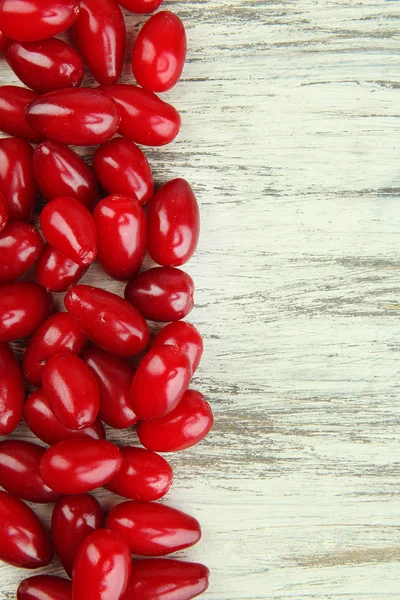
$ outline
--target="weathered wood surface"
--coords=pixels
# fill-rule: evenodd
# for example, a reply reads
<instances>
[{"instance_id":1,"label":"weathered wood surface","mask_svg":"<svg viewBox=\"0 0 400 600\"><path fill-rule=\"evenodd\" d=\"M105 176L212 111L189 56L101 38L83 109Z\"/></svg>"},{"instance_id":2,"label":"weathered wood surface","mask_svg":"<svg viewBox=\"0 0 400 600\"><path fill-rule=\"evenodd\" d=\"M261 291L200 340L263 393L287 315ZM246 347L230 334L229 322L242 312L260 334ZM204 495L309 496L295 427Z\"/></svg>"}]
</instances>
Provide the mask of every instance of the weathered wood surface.
<instances>
[{"instance_id":1,"label":"weathered wood surface","mask_svg":"<svg viewBox=\"0 0 400 600\"><path fill-rule=\"evenodd\" d=\"M381 0L280 1L252 0L165 0L165 7L177 11L188 27L190 52L182 83L166 96L183 112L183 130L178 140L168 148L148 151L158 183L179 175L191 181L202 204L202 240L198 253L187 267L197 283L197 306L190 318L205 334L206 354L193 384L207 395L215 410L216 426L209 439L191 451L171 457L177 480L166 502L190 512L202 520L204 541L181 556L205 562L213 572L208 600L383 600L400 597L399 385L400 167L399 3ZM0 569L0 597L8 599L25 573L2 565ZM132 433L112 433L109 438L126 443L134 438ZM104 284L104 275L94 270L85 280ZM4 65L2 83L14 81ZM140 21L131 15L132 33ZM116 501L103 495L106 507ZM108 280L110 290L121 287ZM128 61L125 80L130 81Z\"/></svg>"}]
</instances>

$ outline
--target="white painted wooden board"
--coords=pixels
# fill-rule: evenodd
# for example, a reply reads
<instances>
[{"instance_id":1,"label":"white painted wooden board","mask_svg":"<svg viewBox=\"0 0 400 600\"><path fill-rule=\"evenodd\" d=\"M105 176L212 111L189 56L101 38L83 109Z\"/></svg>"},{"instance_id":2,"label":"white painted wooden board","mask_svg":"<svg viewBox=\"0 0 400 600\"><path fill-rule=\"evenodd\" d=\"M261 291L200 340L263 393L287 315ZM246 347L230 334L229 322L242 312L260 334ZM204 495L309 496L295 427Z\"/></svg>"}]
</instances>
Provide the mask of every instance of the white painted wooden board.
<instances>
[{"instance_id":1,"label":"white painted wooden board","mask_svg":"<svg viewBox=\"0 0 400 600\"><path fill-rule=\"evenodd\" d=\"M208 600L383 600L400 598L400 442L399 431L400 191L400 70L399 2L380 0L165 0L165 7L177 12L187 24L190 51L182 82L166 96L183 115L182 133L171 147L147 151L158 183L180 175L192 182L202 208L202 236L199 250L187 267L197 284L196 307L189 319L203 332L207 351L193 385L207 395L215 411L216 426L209 438L193 450L170 457L175 470L175 484L165 502L198 516L203 525L203 542L179 556L206 563L212 571ZM9 598L26 573L4 566L0 568L0 598ZM121 287L94 269L84 280L119 291ZM110 433L110 439L126 443L135 439L133 433ZM140 19L130 16L131 43ZM14 81L4 65L1 83ZM117 499L100 493L106 507ZM123 81L131 81L128 60ZM56 563L50 572L62 573ZM16 435L28 435L23 427Z\"/></svg>"}]
</instances>

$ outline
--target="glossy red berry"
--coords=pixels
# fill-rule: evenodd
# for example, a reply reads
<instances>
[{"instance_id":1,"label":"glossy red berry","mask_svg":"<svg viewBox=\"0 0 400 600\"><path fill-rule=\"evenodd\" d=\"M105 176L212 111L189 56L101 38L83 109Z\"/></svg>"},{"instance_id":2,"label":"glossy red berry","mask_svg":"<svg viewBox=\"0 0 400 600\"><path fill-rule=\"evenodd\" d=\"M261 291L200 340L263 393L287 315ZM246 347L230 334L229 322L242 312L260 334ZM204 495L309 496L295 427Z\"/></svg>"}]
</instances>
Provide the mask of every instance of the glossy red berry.
<instances>
[{"instance_id":1,"label":"glossy red berry","mask_svg":"<svg viewBox=\"0 0 400 600\"><path fill-rule=\"evenodd\" d=\"M191 365L192 374L195 372L201 360L203 352L203 341L199 332L192 324L182 321L176 321L165 326L156 336L151 344L151 348L155 348L164 345L170 345L175 346L188 356Z\"/></svg>"},{"instance_id":2,"label":"glossy red berry","mask_svg":"<svg viewBox=\"0 0 400 600\"><path fill-rule=\"evenodd\" d=\"M183 179L175 179L163 185L149 202L147 215L148 233L147 249L154 262L164 266L180 266L187 262L193 255L198 243L200 231L200 220L199 209L196 198L189 183Z\"/></svg>"},{"instance_id":3,"label":"glossy red berry","mask_svg":"<svg viewBox=\"0 0 400 600\"><path fill-rule=\"evenodd\" d=\"M31 431L41 440L47 444L52 445L64 440L77 439L95 439L93 440L105 439L105 434L104 427L100 419L97 419L92 426L78 430L71 430L63 426L60 421L56 418L50 407L42 388L37 388L30 396L25 404L24 411L24 420Z\"/></svg>"},{"instance_id":4,"label":"glossy red berry","mask_svg":"<svg viewBox=\"0 0 400 600\"><path fill-rule=\"evenodd\" d=\"M135 355L145 348L149 339L149 330L146 322L137 310L132 307L128 302L116 295L101 289L83 285L78 285L71 288L67 293L64 300L67 310L90 339L103 349L117 356L128 357Z\"/></svg>"},{"instance_id":5,"label":"glossy red berry","mask_svg":"<svg viewBox=\"0 0 400 600\"><path fill-rule=\"evenodd\" d=\"M23 42L44 40L64 31L70 27L76 19L79 13L79 4L78 0L2 0L0 7L0 29L10 39Z\"/></svg>"},{"instance_id":6,"label":"glossy red berry","mask_svg":"<svg viewBox=\"0 0 400 600\"><path fill-rule=\"evenodd\" d=\"M2 31L0 31L0 51L3 51L6 45L8 40Z\"/></svg>"},{"instance_id":7,"label":"glossy red berry","mask_svg":"<svg viewBox=\"0 0 400 600\"><path fill-rule=\"evenodd\" d=\"M140 204L146 203L153 196L154 186L151 168L143 152L132 142L125 138L115 138L97 149L93 158L93 165L94 171L100 184L104 190L111 194L120 194L136 197Z\"/></svg>"},{"instance_id":8,"label":"glossy red berry","mask_svg":"<svg viewBox=\"0 0 400 600\"><path fill-rule=\"evenodd\" d=\"M21 43L12 41L8 43L5 52L5 58L17 77L28 87L41 94L64 88L79 86L83 80L84 72L84 64L78 53L70 46L64 42L55 38L51 38L38 42L25 42Z\"/></svg>"},{"instance_id":9,"label":"glossy red berry","mask_svg":"<svg viewBox=\"0 0 400 600\"><path fill-rule=\"evenodd\" d=\"M49 315L51 311L53 303L51 295L47 293L45 289L35 283L25 282L16 282L0 286L0 342L16 340L31 335Z\"/></svg>"},{"instance_id":10,"label":"glossy red berry","mask_svg":"<svg viewBox=\"0 0 400 600\"><path fill-rule=\"evenodd\" d=\"M118 105L121 119L118 131L123 136L138 144L150 146L163 146L173 141L179 132L181 124L181 119L177 110L171 105L163 101L154 93L134 85L124 84L115 84L107 86L102 86L101 90L112 97Z\"/></svg>"},{"instance_id":11,"label":"glossy red berry","mask_svg":"<svg viewBox=\"0 0 400 600\"><path fill-rule=\"evenodd\" d=\"M42 232L48 242L52 247L60 252L67 258L81 266L86 266L90 264L95 260L97 252L97 237L96 230L92 216L86 207L81 203L73 198L65 197L59 197L49 202L44 208L41 214L40 221Z\"/></svg>"},{"instance_id":12,"label":"glossy red berry","mask_svg":"<svg viewBox=\"0 0 400 600\"><path fill-rule=\"evenodd\" d=\"M58 90L41 96L29 105L26 116L28 124L41 135L47 138L67 144L81 146L100 144L109 140L117 131L120 119L117 106L110 96L105 95L101 91L87 88L68 88L70 89ZM1 115L1 94L0 96L0 117Z\"/></svg>"},{"instance_id":13,"label":"glossy red berry","mask_svg":"<svg viewBox=\"0 0 400 600\"><path fill-rule=\"evenodd\" d=\"M148 556L163 556L193 546L201 539L201 530L200 525L196 519L176 509L162 504L127 501L116 506L110 511L107 521L107 527L120 534L128 543L133 554Z\"/></svg>"},{"instance_id":14,"label":"glossy red berry","mask_svg":"<svg viewBox=\"0 0 400 600\"><path fill-rule=\"evenodd\" d=\"M12 136L22 138L31 142L38 143L44 140L42 135L28 124L26 116L26 112L29 105L38 98L38 94L26 88L10 85L10 86L0 86L0 131Z\"/></svg>"},{"instance_id":15,"label":"glossy red berry","mask_svg":"<svg viewBox=\"0 0 400 600\"><path fill-rule=\"evenodd\" d=\"M163 92L169 90L178 82L183 69L186 57L186 33L181 20L173 13L169 11L164 11L156 14L149 19L142 28L134 44L132 56L132 63L133 73L137 81L143 88L156 92Z\"/></svg>"},{"instance_id":16,"label":"glossy red berry","mask_svg":"<svg viewBox=\"0 0 400 600\"><path fill-rule=\"evenodd\" d=\"M4 229L7 224L8 220L8 205L5 197L3 193L1 191L0 194L0 232Z\"/></svg>"},{"instance_id":17,"label":"glossy red berry","mask_svg":"<svg viewBox=\"0 0 400 600\"><path fill-rule=\"evenodd\" d=\"M154 11L162 4L163 0L119 0L119 4L124 7L128 10L137 14L148 14Z\"/></svg>"},{"instance_id":18,"label":"glossy red berry","mask_svg":"<svg viewBox=\"0 0 400 600\"><path fill-rule=\"evenodd\" d=\"M146 222L143 211L135 197L113 195L103 199L97 205L93 213L93 217L96 228L98 249L97 259L108 274L116 280L128 280L138 273L142 265L146 250Z\"/></svg>"},{"instance_id":19,"label":"glossy red berry","mask_svg":"<svg viewBox=\"0 0 400 600\"><path fill-rule=\"evenodd\" d=\"M146 271L130 281L125 288L125 297L146 319L165 322L180 320L188 315L194 306L194 282L188 274L176 268L166 267L158 267Z\"/></svg>"},{"instance_id":20,"label":"glossy red berry","mask_svg":"<svg viewBox=\"0 0 400 600\"><path fill-rule=\"evenodd\" d=\"M72 197L84 204L91 211L99 197L99 188L94 174L85 161L67 146L59 142L47 140L35 148L33 159L35 177L41 193L47 201L63 196Z\"/></svg>"},{"instance_id":21,"label":"glossy red berry","mask_svg":"<svg viewBox=\"0 0 400 600\"><path fill-rule=\"evenodd\" d=\"M40 235L34 226L22 221L10 221L0 234L0 284L12 282L20 277L30 269L38 259L43 249L43 242Z\"/></svg>"},{"instance_id":22,"label":"glossy red berry","mask_svg":"<svg viewBox=\"0 0 400 600\"><path fill-rule=\"evenodd\" d=\"M17 592L17 600L72 600L72 582L68 580L59 577L47 575L40 575L24 579L19 585Z\"/></svg>"},{"instance_id":23,"label":"glossy red berry","mask_svg":"<svg viewBox=\"0 0 400 600\"><path fill-rule=\"evenodd\" d=\"M47 566L53 558L53 551L50 540L46 531L34 512L18 498L6 492L0 491L0 560L16 567L32 569Z\"/></svg>"},{"instance_id":24,"label":"glossy red berry","mask_svg":"<svg viewBox=\"0 0 400 600\"><path fill-rule=\"evenodd\" d=\"M34 443L14 439L9 440L0 441L0 486L10 493L24 500L37 503L48 503L53 502L59 497L58 493L51 490L48 486L44 484L40 471L40 461L46 449Z\"/></svg>"},{"instance_id":25,"label":"glossy red berry","mask_svg":"<svg viewBox=\"0 0 400 600\"><path fill-rule=\"evenodd\" d=\"M122 463L122 456L116 445L104 440L82 439L72 439L57 443L49 448L45 453L41 462L41 473L46 484L54 490L64 494L76 494L88 492L105 484L112 479L121 467Z\"/></svg>"},{"instance_id":26,"label":"glossy red berry","mask_svg":"<svg viewBox=\"0 0 400 600\"><path fill-rule=\"evenodd\" d=\"M22 139L16 138L6 138L0 140L0 190L6 199L8 206L8 216L10 220L29 220L31 216L35 206L37 194L37 189L33 169L33 152L32 148L28 142Z\"/></svg>"},{"instance_id":27,"label":"glossy red berry","mask_svg":"<svg viewBox=\"0 0 400 600\"><path fill-rule=\"evenodd\" d=\"M129 365L121 358L115 357L95 346L90 346L84 353L83 358L92 370L96 378L100 393L100 404L99 415L103 422L112 427L119 429L124 429L132 426L137 422L137 418L130 404L130 389L133 377L133 371Z\"/></svg>"},{"instance_id":28,"label":"glossy red berry","mask_svg":"<svg viewBox=\"0 0 400 600\"><path fill-rule=\"evenodd\" d=\"M24 404L24 387L20 368L12 350L6 343L0 343L0 379L1 383L0 390L0 436L4 436L10 434L15 430L21 421Z\"/></svg>"},{"instance_id":29,"label":"glossy red berry","mask_svg":"<svg viewBox=\"0 0 400 600\"><path fill-rule=\"evenodd\" d=\"M51 530L55 551L68 575L71 577L74 561L79 548L86 538L94 531L104 526L104 516L103 511L99 503L93 496L86 494L66 496L61 497L57 502L53 510L51 524Z\"/></svg>"},{"instance_id":30,"label":"glossy red berry","mask_svg":"<svg viewBox=\"0 0 400 600\"><path fill-rule=\"evenodd\" d=\"M123 539L120 535L105 529L98 529L90 534L80 546L75 561L73 571L73 600L120 600L126 589L129 581L131 569L131 558L128 544Z\"/></svg>"},{"instance_id":31,"label":"glossy red berry","mask_svg":"<svg viewBox=\"0 0 400 600\"><path fill-rule=\"evenodd\" d=\"M100 400L100 394L96 379L92 371L84 361L71 352L56 355L49 359L44 367L42 381L44 391L52 411L64 426L70 429L82 429L88 427L94 423L98 415Z\"/></svg>"},{"instance_id":32,"label":"glossy red berry","mask_svg":"<svg viewBox=\"0 0 400 600\"><path fill-rule=\"evenodd\" d=\"M36 264L35 274L37 282L47 290L59 293L67 291L71 286L79 282L88 269L88 266L82 266L78 265L66 257L61 253L48 244L46 244L42 253Z\"/></svg>"},{"instance_id":33,"label":"glossy red berry","mask_svg":"<svg viewBox=\"0 0 400 600\"><path fill-rule=\"evenodd\" d=\"M191 369L188 357L175 346L160 346L149 351L141 361L134 376L131 389L131 404L139 419L146 420L158 419L171 411L179 404L189 385L191 378Z\"/></svg>"},{"instance_id":34,"label":"glossy red berry","mask_svg":"<svg viewBox=\"0 0 400 600\"><path fill-rule=\"evenodd\" d=\"M67 312L58 312L49 317L32 336L26 348L23 361L23 370L26 380L31 384L37 386L41 386L44 367L49 359L58 354L68 352L75 354L80 354L87 342L87 337Z\"/></svg>"},{"instance_id":35,"label":"glossy red berry","mask_svg":"<svg viewBox=\"0 0 400 600\"><path fill-rule=\"evenodd\" d=\"M171 467L165 459L157 454L142 448L132 447L119 447L123 458L122 467L116 475L105 487L114 493L133 500L146 502L150 501L157 500L166 495L172 485L173 477L173 472Z\"/></svg>"}]
</instances>

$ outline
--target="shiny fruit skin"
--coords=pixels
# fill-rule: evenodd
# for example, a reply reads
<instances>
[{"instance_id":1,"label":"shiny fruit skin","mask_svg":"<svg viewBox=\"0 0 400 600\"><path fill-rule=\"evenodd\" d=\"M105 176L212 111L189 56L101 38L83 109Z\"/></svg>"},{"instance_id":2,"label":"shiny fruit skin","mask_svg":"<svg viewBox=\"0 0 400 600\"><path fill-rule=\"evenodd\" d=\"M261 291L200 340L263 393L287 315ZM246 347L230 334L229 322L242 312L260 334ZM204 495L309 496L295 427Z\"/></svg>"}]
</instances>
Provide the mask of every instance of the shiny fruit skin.
<instances>
[{"instance_id":1,"label":"shiny fruit skin","mask_svg":"<svg viewBox=\"0 0 400 600\"><path fill-rule=\"evenodd\" d=\"M83 354L83 358L94 373L100 392L100 401L99 416L103 422L112 427L119 429L124 429L132 426L137 422L137 418L130 404L130 389L133 377L133 371L129 365L121 358L116 357L94 346L90 346Z\"/></svg>"},{"instance_id":2,"label":"shiny fruit skin","mask_svg":"<svg viewBox=\"0 0 400 600\"><path fill-rule=\"evenodd\" d=\"M202 337L198 330L191 324L183 321L176 321L165 326L156 336L152 342L151 348L154 348L165 345L170 345L175 346L188 356L191 365L192 375L197 370L203 354L203 342Z\"/></svg>"},{"instance_id":3,"label":"shiny fruit skin","mask_svg":"<svg viewBox=\"0 0 400 600\"><path fill-rule=\"evenodd\" d=\"M44 40L64 31L68 29L75 21L79 13L79 4L78 0L2 0L0 7L0 30L10 39L23 42L38 41Z\"/></svg>"},{"instance_id":4,"label":"shiny fruit skin","mask_svg":"<svg viewBox=\"0 0 400 600\"><path fill-rule=\"evenodd\" d=\"M170 559L156 559L145 559L133 561L130 580L125 594L121 600L165 600L165 594L167 589L169 600L191 600L206 591L208 587L209 569L202 564Z\"/></svg>"},{"instance_id":5,"label":"shiny fruit skin","mask_svg":"<svg viewBox=\"0 0 400 600\"><path fill-rule=\"evenodd\" d=\"M1 191L0 193L0 233L4 229L7 224L8 220L8 205L4 195Z\"/></svg>"},{"instance_id":6,"label":"shiny fruit skin","mask_svg":"<svg viewBox=\"0 0 400 600\"><path fill-rule=\"evenodd\" d=\"M137 310L132 307L128 302L116 295L101 289L83 285L76 285L69 290L64 299L65 306L70 314L77 322L80 327L89 337L93 342L104 350L114 355L124 357L130 357L138 353L145 348L149 339L149 330L146 322Z\"/></svg>"},{"instance_id":7,"label":"shiny fruit skin","mask_svg":"<svg viewBox=\"0 0 400 600\"><path fill-rule=\"evenodd\" d=\"M13 432L21 422L25 399L24 388L21 370L12 350L6 343L0 343L0 379L1 383L0 390L0 436L4 436Z\"/></svg>"},{"instance_id":8,"label":"shiny fruit skin","mask_svg":"<svg viewBox=\"0 0 400 600\"><path fill-rule=\"evenodd\" d=\"M40 134L46 138L71 145L84 146L104 143L110 139L117 131L120 119L116 104L110 97L97 90L86 88L71 88L62 90L57 90L41 96L29 106L26 115L28 124ZM0 109L1 107L1 89L0 91Z\"/></svg>"},{"instance_id":9,"label":"shiny fruit skin","mask_svg":"<svg viewBox=\"0 0 400 600\"><path fill-rule=\"evenodd\" d=\"M72 582L68 580L59 577L47 575L40 575L24 579L19 585L16 600L72 600Z\"/></svg>"},{"instance_id":10,"label":"shiny fruit skin","mask_svg":"<svg viewBox=\"0 0 400 600\"><path fill-rule=\"evenodd\" d=\"M38 94L28 89L18 86L10 85L0 87L0 131L1 131L11 136L15 136L34 143L38 143L44 140L43 136L29 125L26 118L26 113L28 106L38 98Z\"/></svg>"},{"instance_id":11,"label":"shiny fruit skin","mask_svg":"<svg viewBox=\"0 0 400 600\"><path fill-rule=\"evenodd\" d=\"M163 185L149 201L147 217L148 234L147 249L154 262L164 266L180 266L184 264L193 256L198 243L200 231L200 217L198 204L192 189L188 182L183 179L175 179Z\"/></svg>"},{"instance_id":12,"label":"shiny fruit skin","mask_svg":"<svg viewBox=\"0 0 400 600\"><path fill-rule=\"evenodd\" d=\"M71 577L75 558L79 548L83 541L95 530L104 527L104 516L103 511L99 503L93 496L86 494L81 495L63 496L57 502L53 510L51 524L51 530L55 551L68 575Z\"/></svg>"},{"instance_id":13,"label":"shiny fruit skin","mask_svg":"<svg viewBox=\"0 0 400 600\"><path fill-rule=\"evenodd\" d=\"M0 31L0 51L1 53L4 49L8 41L6 37L2 31Z\"/></svg>"},{"instance_id":14,"label":"shiny fruit skin","mask_svg":"<svg viewBox=\"0 0 400 600\"><path fill-rule=\"evenodd\" d=\"M94 173L81 157L66 145L59 142L49 140L42 143L35 148L33 158L34 171L36 180L41 193L47 202L62 196L72 197L78 200L90 210L92 210L99 197L99 188Z\"/></svg>"},{"instance_id":15,"label":"shiny fruit skin","mask_svg":"<svg viewBox=\"0 0 400 600\"><path fill-rule=\"evenodd\" d=\"M88 266L82 266L78 265L66 257L60 252L54 249L50 244L46 244L42 253L36 264L35 275L37 282L44 287L47 291L51 291L59 293L67 291L73 285L79 282L88 269Z\"/></svg>"},{"instance_id":16,"label":"shiny fruit skin","mask_svg":"<svg viewBox=\"0 0 400 600\"><path fill-rule=\"evenodd\" d=\"M46 449L34 443L13 439L0 441L0 484L6 491L23 500L38 503L48 503L56 501L59 495L44 484L40 471L40 461Z\"/></svg>"},{"instance_id":17,"label":"shiny fruit skin","mask_svg":"<svg viewBox=\"0 0 400 600\"><path fill-rule=\"evenodd\" d=\"M137 274L142 265L146 250L146 222L144 214L136 198L122 195L114 195L106 197L98 203L93 213L93 217L96 228L98 249L97 259L108 274L115 279L124 281L130 279Z\"/></svg>"},{"instance_id":18,"label":"shiny fruit skin","mask_svg":"<svg viewBox=\"0 0 400 600\"><path fill-rule=\"evenodd\" d=\"M150 420L157 419L167 414L177 406L188 388L192 373L188 357L175 346L160 346L149 351L141 361L134 376L131 389L131 405L140 420Z\"/></svg>"},{"instance_id":19,"label":"shiny fruit skin","mask_svg":"<svg viewBox=\"0 0 400 600\"><path fill-rule=\"evenodd\" d=\"M126 589L129 581L131 570L131 557L128 545L121 536L106 529L98 529L90 534L79 548L73 568L73 600L120 600Z\"/></svg>"},{"instance_id":20,"label":"shiny fruit skin","mask_svg":"<svg viewBox=\"0 0 400 600\"><path fill-rule=\"evenodd\" d=\"M148 556L163 556L193 546L201 539L201 530L200 525L196 519L172 507L156 503L149 503L126 501L116 506L110 511L107 521L107 527L121 535L128 543L133 554Z\"/></svg>"},{"instance_id":21,"label":"shiny fruit skin","mask_svg":"<svg viewBox=\"0 0 400 600\"><path fill-rule=\"evenodd\" d=\"M33 169L33 149L27 141L17 138L6 138L0 140L0 190L6 199L8 206L8 219L29 221L35 206L37 194L37 189Z\"/></svg>"},{"instance_id":22,"label":"shiny fruit skin","mask_svg":"<svg viewBox=\"0 0 400 600\"><path fill-rule=\"evenodd\" d=\"M71 260L80 266L86 266L91 264L95 260L97 252L97 237L96 230L92 216L87 208L76 199L67 197L59 197L49 202L44 208L40 217L40 223L43 234L50 245L61 253L67 258Z\"/></svg>"},{"instance_id":23,"label":"shiny fruit skin","mask_svg":"<svg viewBox=\"0 0 400 600\"><path fill-rule=\"evenodd\" d=\"M135 41L132 56L132 68L136 81L144 88L156 92L163 92L172 88L179 80L185 63L187 46L185 29L181 20L173 13L169 11L163 11L154 15L145 23ZM149 46L151 50L151 56L149 56Z\"/></svg>"},{"instance_id":24,"label":"shiny fruit skin","mask_svg":"<svg viewBox=\"0 0 400 600\"><path fill-rule=\"evenodd\" d=\"M186 273L177 268L167 267L157 267L145 271L128 283L125 289L125 299L133 305L146 319L164 322L177 321L187 316L194 307L194 283L191 277Z\"/></svg>"},{"instance_id":25,"label":"shiny fruit skin","mask_svg":"<svg viewBox=\"0 0 400 600\"><path fill-rule=\"evenodd\" d=\"M37 437L48 445L52 445L64 440L77 439L95 439L93 440L105 439L105 435L104 426L98 418L92 426L78 430L72 430L65 428L55 416L50 407L47 399L42 388L37 388L29 397L25 404L24 411L24 419L29 428Z\"/></svg>"},{"instance_id":26,"label":"shiny fruit skin","mask_svg":"<svg viewBox=\"0 0 400 600\"><path fill-rule=\"evenodd\" d=\"M41 386L44 367L48 360L54 356L61 353L70 352L73 354L80 354L87 342L87 336L83 333L75 322L68 313L63 312L59 312L54 314L44 321L30 339L25 351L23 362L23 371L25 379L32 385Z\"/></svg>"},{"instance_id":27,"label":"shiny fruit skin","mask_svg":"<svg viewBox=\"0 0 400 600\"><path fill-rule=\"evenodd\" d=\"M58 354L49 359L44 367L42 381L44 392L48 400L51 410L64 426L70 429L77 430L91 426L95 421L98 415L100 400L100 393L95 376L86 363L76 355L68 352L66 353Z\"/></svg>"},{"instance_id":28,"label":"shiny fruit skin","mask_svg":"<svg viewBox=\"0 0 400 600\"><path fill-rule=\"evenodd\" d=\"M118 132L123 136L138 144L149 146L163 146L173 141L179 132L181 124L181 119L177 110L171 105L162 100L154 93L134 85L124 84L116 84L100 87L103 92L111 96L117 104L121 117Z\"/></svg>"},{"instance_id":29,"label":"shiny fruit skin","mask_svg":"<svg viewBox=\"0 0 400 600\"><path fill-rule=\"evenodd\" d=\"M134 13L139 14L149 14L154 11L162 4L163 0L119 0L119 4L128 10Z\"/></svg>"},{"instance_id":30,"label":"shiny fruit skin","mask_svg":"<svg viewBox=\"0 0 400 600\"><path fill-rule=\"evenodd\" d=\"M172 484L173 478L173 472L168 462L162 457L155 453L142 448L134 447L119 447L123 458L122 467L117 474L105 487L114 493L136 501L146 502L160 499L167 494Z\"/></svg>"},{"instance_id":31,"label":"shiny fruit skin","mask_svg":"<svg viewBox=\"0 0 400 600\"><path fill-rule=\"evenodd\" d=\"M104 440L82 439L70 439L58 443L50 447L45 453L41 462L41 469L43 480L53 489L63 494L76 494L85 493L104 485L115 476L122 464L122 456L116 445Z\"/></svg>"},{"instance_id":32,"label":"shiny fruit skin","mask_svg":"<svg viewBox=\"0 0 400 600\"><path fill-rule=\"evenodd\" d=\"M37 284L28 282L15 282L0 286L0 342L6 342L26 337L32 334L49 315L51 311L53 303L52 296L46 292L46 290Z\"/></svg>"},{"instance_id":33,"label":"shiny fruit skin","mask_svg":"<svg viewBox=\"0 0 400 600\"><path fill-rule=\"evenodd\" d=\"M0 491L0 560L17 567L32 569L47 566L53 558L53 549L47 533L37 516L26 504L16 497L6 492Z\"/></svg>"},{"instance_id":34,"label":"shiny fruit skin","mask_svg":"<svg viewBox=\"0 0 400 600\"><path fill-rule=\"evenodd\" d=\"M84 72L84 64L78 53L71 46L60 40L52 38L43 41L19 43L14 41L9 41L5 51L5 57L9 65L20 80L28 87L41 94L64 88L79 86L83 80Z\"/></svg>"},{"instance_id":35,"label":"shiny fruit skin","mask_svg":"<svg viewBox=\"0 0 400 600\"><path fill-rule=\"evenodd\" d=\"M153 196L154 186L152 172L146 157L140 149L132 142L125 138L115 138L97 149L93 158L93 169L102 188L111 194L119 194L136 197L140 204L144 204Z\"/></svg>"},{"instance_id":36,"label":"shiny fruit skin","mask_svg":"<svg viewBox=\"0 0 400 600\"><path fill-rule=\"evenodd\" d=\"M0 284L9 283L17 279L27 272L36 262L41 254L44 245L40 235L34 226L22 221L10 221L0 234L0 254L1 258L0 265Z\"/></svg>"}]
</instances>

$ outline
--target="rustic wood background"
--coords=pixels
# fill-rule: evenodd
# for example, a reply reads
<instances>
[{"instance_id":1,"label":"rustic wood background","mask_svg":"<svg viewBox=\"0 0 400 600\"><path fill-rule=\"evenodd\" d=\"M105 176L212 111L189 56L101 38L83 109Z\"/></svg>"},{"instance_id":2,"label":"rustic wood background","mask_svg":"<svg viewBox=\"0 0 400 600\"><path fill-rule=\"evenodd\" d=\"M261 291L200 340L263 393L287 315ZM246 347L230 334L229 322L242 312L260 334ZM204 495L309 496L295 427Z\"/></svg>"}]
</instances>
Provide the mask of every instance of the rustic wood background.
<instances>
[{"instance_id":1,"label":"rustic wood background","mask_svg":"<svg viewBox=\"0 0 400 600\"><path fill-rule=\"evenodd\" d=\"M197 306L189 318L205 335L206 353L193 385L207 395L215 411L216 426L209 438L191 451L170 456L177 478L166 502L198 517L204 526L203 542L179 556L207 563L213 574L207 600L383 600L400 598L399 385L397 381L400 361L399 323L400 165L399 2L380 0L165 0L164 7L176 11L187 25L190 53L182 82L166 96L183 114L183 128L178 140L168 148L148 151L158 184L178 175L191 181L202 205L202 237L199 251L187 267L197 284ZM10 599L25 573L3 565L0 569L0 597ZM85 279L113 290L122 289L94 268ZM110 439L127 443L136 439L133 432L110 433ZM130 14L130 44L142 19ZM2 83L16 82L4 64ZM100 494L107 508L117 498ZM128 58L123 81L131 81ZM49 508L39 507L39 513L48 519ZM50 572L62 573L56 563ZM23 426L17 436L28 436Z\"/></svg>"}]
</instances>

